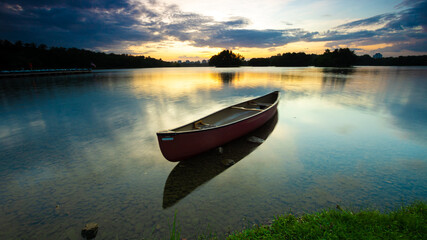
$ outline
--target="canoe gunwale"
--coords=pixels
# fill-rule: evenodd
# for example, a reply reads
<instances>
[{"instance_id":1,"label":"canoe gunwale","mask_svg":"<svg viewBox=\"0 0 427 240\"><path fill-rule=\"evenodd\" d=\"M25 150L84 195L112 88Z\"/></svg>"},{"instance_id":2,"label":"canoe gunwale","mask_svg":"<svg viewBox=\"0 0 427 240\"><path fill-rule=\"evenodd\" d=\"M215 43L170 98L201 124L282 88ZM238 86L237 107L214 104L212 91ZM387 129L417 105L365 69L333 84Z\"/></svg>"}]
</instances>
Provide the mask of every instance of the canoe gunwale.
<instances>
[{"instance_id":1,"label":"canoe gunwale","mask_svg":"<svg viewBox=\"0 0 427 240\"><path fill-rule=\"evenodd\" d=\"M190 123L194 123L202 120L208 117L216 114L227 109L232 108L245 102L250 101L254 101L257 99L259 99L275 93L277 94L277 97L275 101L269 106L257 112L256 113L246 117L224 124L207 128L196 129L181 131L174 131L174 129L178 129L187 125L188 125L188 123L183 125L182 126L167 130L160 131L156 133L159 136L171 136L190 133L195 133L199 132L210 131L229 126L244 121L248 119L253 118L264 113L270 109L277 106L280 96L280 91L275 91L270 93L254 99L250 99L225 108L219 110L192 122Z\"/></svg>"}]
</instances>

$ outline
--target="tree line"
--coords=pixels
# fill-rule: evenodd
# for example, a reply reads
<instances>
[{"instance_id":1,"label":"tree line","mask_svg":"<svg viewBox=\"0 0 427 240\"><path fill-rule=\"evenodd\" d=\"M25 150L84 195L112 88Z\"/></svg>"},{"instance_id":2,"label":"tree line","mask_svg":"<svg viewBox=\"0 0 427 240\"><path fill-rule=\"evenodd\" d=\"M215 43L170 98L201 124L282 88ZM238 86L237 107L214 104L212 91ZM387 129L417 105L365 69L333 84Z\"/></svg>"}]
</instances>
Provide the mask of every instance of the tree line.
<instances>
[{"instance_id":1,"label":"tree line","mask_svg":"<svg viewBox=\"0 0 427 240\"><path fill-rule=\"evenodd\" d=\"M225 50L216 55L212 56L209 62L210 65L215 66L231 66L235 65L262 66L308 66L331 67L348 67L354 65L358 58L354 52L347 48L340 48L333 51L327 50L321 55L301 53L286 53L280 54L267 58L253 58L244 63L244 59L241 55L235 54L231 51Z\"/></svg>"},{"instance_id":2,"label":"tree line","mask_svg":"<svg viewBox=\"0 0 427 240\"><path fill-rule=\"evenodd\" d=\"M103 69L110 68L139 68L176 66L176 63L168 62L158 59L142 56L134 56L126 54L120 54L97 52L82 49L57 47L49 47L44 44L37 45L33 43L23 43L20 41L13 43L7 40L0 40L0 70L40 69L77 68L92 68L94 67Z\"/></svg>"},{"instance_id":3,"label":"tree line","mask_svg":"<svg viewBox=\"0 0 427 240\"><path fill-rule=\"evenodd\" d=\"M20 41L13 43L7 40L0 40L0 70L41 69L56 68L92 68L94 67L102 69L115 68L134 68L167 67L206 66L206 62L169 62L149 57L123 54L106 53L74 48L53 47L49 47L44 44L37 45L33 43L23 43ZM224 50L216 55L212 56L208 62L210 66L224 67L239 66L296 66L343 67L347 67L355 65L390 66L427 66L427 55L417 56L374 58L368 55L358 56L348 48L340 48L332 51L328 49L322 54L307 54L302 52L296 53L284 53L265 58L253 58L246 62L244 57L229 50Z\"/></svg>"},{"instance_id":4,"label":"tree line","mask_svg":"<svg viewBox=\"0 0 427 240\"><path fill-rule=\"evenodd\" d=\"M403 56L397 57L375 58L368 55L357 56L354 52L347 48L342 48L331 51L328 48L322 55L308 54L302 52L296 53L286 53L280 54L267 58L252 58L247 63L248 66L307 66L330 67L348 67L356 65L363 66L427 66L427 55L417 56Z\"/></svg>"}]
</instances>

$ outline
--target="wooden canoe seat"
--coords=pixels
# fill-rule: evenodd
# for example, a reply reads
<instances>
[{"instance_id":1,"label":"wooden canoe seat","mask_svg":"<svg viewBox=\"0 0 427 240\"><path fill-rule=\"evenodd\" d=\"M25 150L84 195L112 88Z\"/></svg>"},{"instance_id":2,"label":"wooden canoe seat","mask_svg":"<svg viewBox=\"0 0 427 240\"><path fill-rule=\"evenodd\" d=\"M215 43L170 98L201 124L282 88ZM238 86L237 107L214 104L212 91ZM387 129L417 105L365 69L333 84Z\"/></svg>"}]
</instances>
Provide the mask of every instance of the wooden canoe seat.
<instances>
[{"instance_id":1,"label":"wooden canoe seat","mask_svg":"<svg viewBox=\"0 0 427 240\"><path fill-rule=\"evenodd\" d=\"M249 108L241 107L237 107L235 106L231 108L236 109L243 110L252 111L264 111L261 109Z\"/></svg>"},{"instance_id":2,"label":"wooden canoe seat","mask_svg":"<svg viewBox=\"0 0 427 240\"><path fill-rule=\"evenodd\" d=\"M271 103L262 103L253 101L249 101L248 104L251 105L264 107L268 107L272 105Z\"/></svg>"},{"instance_id":3,"label":"wooden canoe seat","mask_svg":"<svg viewBox=\"0 0 427 240\"><path fill-rule=\"evenodd\" d=\"M215 127L215 125L211 124L205 123L201 120L198 121L193 123L194 130L195 129L201 129Z\"/></svg>"}]
</instances>

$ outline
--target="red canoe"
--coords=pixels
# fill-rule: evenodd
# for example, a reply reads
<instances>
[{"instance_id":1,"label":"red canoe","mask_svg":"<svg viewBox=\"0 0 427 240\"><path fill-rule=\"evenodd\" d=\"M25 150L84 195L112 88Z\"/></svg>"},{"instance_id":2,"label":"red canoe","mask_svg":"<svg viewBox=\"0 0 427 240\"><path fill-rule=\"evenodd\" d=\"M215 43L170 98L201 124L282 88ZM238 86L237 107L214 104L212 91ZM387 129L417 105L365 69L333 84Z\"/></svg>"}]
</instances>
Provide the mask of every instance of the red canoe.
<instances>
[{"instance_id":1,"label":"red canoe","mask_svg":"<svg viewBox=\"0 0 427 240\"><path fill-rule=\"evenodd\" d=\"M180 161L219 146L244 135L252 131L261 126L271 118L276 112L279 99L279 92L276 91L264 96L231 106L216 112L193 122L177 128L169 130L157 132L157 136L160 148L164 157L168 160L173 162Z\"/></svg>"}]
</instances>

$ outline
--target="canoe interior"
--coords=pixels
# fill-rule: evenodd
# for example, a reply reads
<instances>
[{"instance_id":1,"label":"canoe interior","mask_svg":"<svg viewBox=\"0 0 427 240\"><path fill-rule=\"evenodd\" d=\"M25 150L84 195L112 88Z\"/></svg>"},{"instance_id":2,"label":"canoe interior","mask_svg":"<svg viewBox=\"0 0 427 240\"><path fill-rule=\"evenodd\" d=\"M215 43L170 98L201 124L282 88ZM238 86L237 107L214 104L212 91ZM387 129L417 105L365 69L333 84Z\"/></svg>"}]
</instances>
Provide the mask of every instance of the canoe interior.
<instances>
[{"instance_id":1,"label":"canoe interior","mask_svg":"<svg viewBox=\"0 0 427 240\"><path fill-rule=\"evenodd\" d=\"M232 106L219 111L207 116L203 118L180 127L170 130L174 132L181 132L195 130L210 128L228 124L244 119L259 113L267 109L275 103L278 98L278 92L274 92L267 95L238 104Z\"/></svg>"}]
</instances>

